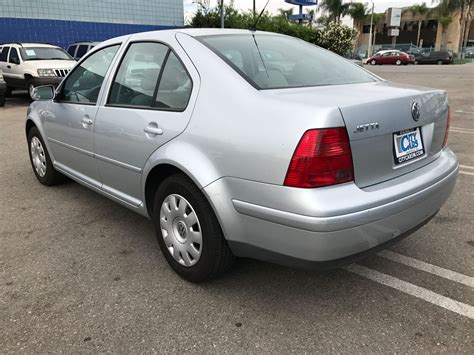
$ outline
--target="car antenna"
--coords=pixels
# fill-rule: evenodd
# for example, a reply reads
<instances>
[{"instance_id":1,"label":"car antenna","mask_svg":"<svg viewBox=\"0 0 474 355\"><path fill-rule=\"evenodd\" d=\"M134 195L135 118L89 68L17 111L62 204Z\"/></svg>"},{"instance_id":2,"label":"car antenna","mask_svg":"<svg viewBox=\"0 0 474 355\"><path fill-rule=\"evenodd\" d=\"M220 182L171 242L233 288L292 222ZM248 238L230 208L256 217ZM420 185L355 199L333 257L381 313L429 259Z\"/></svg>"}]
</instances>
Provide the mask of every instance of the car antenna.
<instances>
[{"instance_id":1,"label":"car antenna","mask_svg":"<svg viewBox=\"0 0 474 355\"><path fill-rule=\"evenodd\" d=\"M257 18L256 19L252 26L250 28L251 31L256 31L256 28L259 21L264 12L265 11L268 4L270 0L267 0L267 1L264 7Z\"/></svg>"}]
</instances>

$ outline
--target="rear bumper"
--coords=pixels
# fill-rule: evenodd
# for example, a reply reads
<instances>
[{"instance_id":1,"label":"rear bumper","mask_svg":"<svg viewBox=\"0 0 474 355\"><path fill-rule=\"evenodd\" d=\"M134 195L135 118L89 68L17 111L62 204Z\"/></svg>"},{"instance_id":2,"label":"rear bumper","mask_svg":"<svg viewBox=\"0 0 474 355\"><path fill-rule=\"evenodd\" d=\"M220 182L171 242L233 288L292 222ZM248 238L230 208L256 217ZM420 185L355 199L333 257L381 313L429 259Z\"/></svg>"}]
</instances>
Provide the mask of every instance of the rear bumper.
<instances>
[{"instance_id":1,"label":"rear bumper","mask_svg":"<svg viewBox=\"0 0 474 355\"><path fill-rule=\"evenodd\" d=\"M455 155L448 149L444 149L435 161L413 172L366 189L360 189L353 183L328 188L316 189L296 189L229 178L220 179L204 189L212 203L230 246L237 256L248 257L294 266L311 265L320 268L322 264L338 264L338 259L349 260L353 257L359 257L410 234L437 213L452 192L456 181L458 165Z\"/></svg>"}]
</instances>

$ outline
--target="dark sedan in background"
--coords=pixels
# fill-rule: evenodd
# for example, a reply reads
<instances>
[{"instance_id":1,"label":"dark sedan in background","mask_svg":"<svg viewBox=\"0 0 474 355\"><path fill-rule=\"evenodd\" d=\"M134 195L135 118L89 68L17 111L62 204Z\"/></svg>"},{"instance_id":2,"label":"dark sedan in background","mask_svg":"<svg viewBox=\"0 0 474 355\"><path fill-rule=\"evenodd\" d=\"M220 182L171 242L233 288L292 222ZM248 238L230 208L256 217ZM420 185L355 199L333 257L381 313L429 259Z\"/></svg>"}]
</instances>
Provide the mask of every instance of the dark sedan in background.
<instances>
[{"instance_id":1,"label":"dark sedan in background","mask_svg":"<svg viewBox=\"0 0 474 355\"><path fill-rule=\"evenodd\" d=\"M425 53L416 58L415 63L416 64L452 64L453 62L453 56L447 51L434 51L429 53Z\"/></svg>"}]
</instances>

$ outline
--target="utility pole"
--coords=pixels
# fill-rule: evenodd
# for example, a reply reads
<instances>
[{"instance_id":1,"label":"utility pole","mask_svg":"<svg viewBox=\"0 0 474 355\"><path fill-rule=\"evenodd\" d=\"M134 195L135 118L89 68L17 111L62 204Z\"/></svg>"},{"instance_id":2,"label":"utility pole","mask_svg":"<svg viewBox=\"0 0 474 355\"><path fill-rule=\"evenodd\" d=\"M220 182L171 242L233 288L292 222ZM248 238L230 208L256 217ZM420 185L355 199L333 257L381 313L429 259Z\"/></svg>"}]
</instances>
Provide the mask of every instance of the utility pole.
<instances>
[{"instance_id":1,"label":"utility pole","mask_svg":"<svg viewBox=\"0 0 474 355\"><path fill-rule=\"evenodd\" d=\"M256 0L253 0L253 17L257 16L256 15Z\"/></svg>"},{"instance_id":2,"label":"utility pole","mask_svg":"<svg viewBox=\"0 0 474 355\"><path fill-rule=\"evenodd\" d=\"M371 0L372 6L371 14L370 29L369 34L368 49L367 58L369 58L371 56L372 52L372 35L373 29L372 31L373 25L374 7L374 2Z\"/></svg>"},{"instance_id":3,"label":"utility pole","mask_svg":"<svg viewBox=\"0 0 474 355\"><path fill-rule=\"evenodd\" d=\"M220 1L221 5L221 11L220 16L221 24L221 28L224 28L224 0L222 0Z\"/></svg>"}]
</instances>

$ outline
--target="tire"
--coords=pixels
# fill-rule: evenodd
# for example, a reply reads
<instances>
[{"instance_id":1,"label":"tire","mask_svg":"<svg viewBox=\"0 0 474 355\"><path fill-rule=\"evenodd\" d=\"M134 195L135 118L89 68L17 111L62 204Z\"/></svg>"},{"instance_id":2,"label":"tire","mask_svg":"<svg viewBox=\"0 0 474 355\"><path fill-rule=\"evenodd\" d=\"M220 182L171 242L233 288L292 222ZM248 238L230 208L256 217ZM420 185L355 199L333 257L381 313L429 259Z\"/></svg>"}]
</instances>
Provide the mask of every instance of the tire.
<instances>
[{"instance_id":1,"label":"tire","mask_svg":"<svg viewBox=\"0 0 474 355\"><path fill-rule=\"evenodd\" d=\"M442 60L438 60L437 63L439 65L443 65L443 61Z\"/></svg>"},{"instance_id":2,"label":"tire","mask_svg":"<svg viewBox=\"0 0 474 355\"><path fill-rule=\"evenodd\" d=\"M37 127L32 127L29 132L27 137L30 162L34 173L39 182L44 185L49 186L60 184L66 180L65 176L55 170L45 144ZM37 145L39 141L40 146Z\"/></svg>"},{"instance_id":3,"label":"tire","mask_svg":"<svg viewBox=\"0 0 474 355\"><path fill-rule=\"evenodd\" d=\"M160 248L168 263L177 274L186 280L197 283L209 280L219 276L229 270L235 258L226 242L218 220L206 198L190 179L180 174L175 174L165 179L159 186L154 199L154 206L152 219L155 226L156 234Z\"/></svg>"},{"instance_id":4,"label":"tire","mask_svg":"<svg viewBox=\"0 0 474 355\"><path fill-rule=\"evenodd\" d=\"M0 94L0 107L6 106L5 105L5 94L1 93L3 94Z\"/></svg>"},{"instance_id":5,"label":"tire","mask_svg":"<svg viewBox=\"0 0 474 355\"><path fill-rule=\"evenodd\" d=\"M414 62L415 65L418 65L419 63L416 59Z\"/></svg>"},{"instance_id":6,"label":"tire","mask_svg":"<svg viewBox=\"0 0 474 355\"><path fill-rule=\"evenodd\" d=\"M28 88L28 94L31 101L34 101L34 99L32 95L33 93L33 91L35 87L31 80L28 80L27 84Z\"/></svg>"},{"instance_id":7,"label":"tire","mask_svg":"<svg viewBox=\"0 0 474 355\"><path fill-rule=\"evenodd\" d=\"M398 61L397 59L395 63L398 67L399 66L403 63L402 62L399 58Z\"/></svg>"},{"instance_id":8,"label":"tire","mask_svg":"<svg viewBox=\"0 0 474 355\"><path fill-rule=\"evenodd\" d=\"M370 63L372 65L376 65L377 64L375 60L371 60Z\"/></svg>"}]
</instances>

